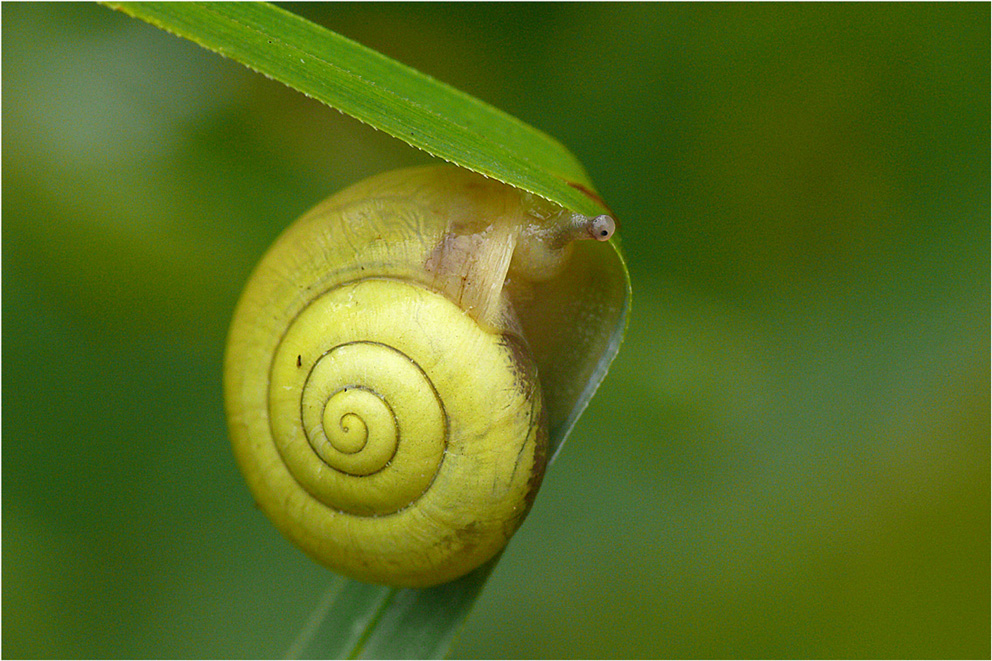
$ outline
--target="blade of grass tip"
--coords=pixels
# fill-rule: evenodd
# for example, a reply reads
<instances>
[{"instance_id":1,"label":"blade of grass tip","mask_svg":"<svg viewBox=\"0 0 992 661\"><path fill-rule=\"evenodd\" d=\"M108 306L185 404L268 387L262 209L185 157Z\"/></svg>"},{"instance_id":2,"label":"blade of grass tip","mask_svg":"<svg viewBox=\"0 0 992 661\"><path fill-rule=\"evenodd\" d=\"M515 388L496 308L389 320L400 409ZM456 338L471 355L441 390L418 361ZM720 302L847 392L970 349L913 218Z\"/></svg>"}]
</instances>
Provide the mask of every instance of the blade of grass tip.
<instances>
[{"instance_id":1,"label":"blade of grass tip","mask_svg":"<svg viewBox=\"0 0 992 661\"><path fill-rule=\"evenodd\" d=\"M397 589L363 583L336 576L317 604L301 630L287 650L284 658L352 658L375 627L384 609L388 606Z\"/></svg>"},{"instance_id":2,"label":"blade of grass tip","mask_svg":"<svg viewBox=\"0 0 992 661\"><path fill-rule=\"evenodd\" d=\"M580 161L557 140L508 114L465 93L283 9L264 3L152 3L106 2L107 6L155 25L241 63L435 156L536 194L587 215L596 215L606 210Z\"/></svg>"}]
</instances>

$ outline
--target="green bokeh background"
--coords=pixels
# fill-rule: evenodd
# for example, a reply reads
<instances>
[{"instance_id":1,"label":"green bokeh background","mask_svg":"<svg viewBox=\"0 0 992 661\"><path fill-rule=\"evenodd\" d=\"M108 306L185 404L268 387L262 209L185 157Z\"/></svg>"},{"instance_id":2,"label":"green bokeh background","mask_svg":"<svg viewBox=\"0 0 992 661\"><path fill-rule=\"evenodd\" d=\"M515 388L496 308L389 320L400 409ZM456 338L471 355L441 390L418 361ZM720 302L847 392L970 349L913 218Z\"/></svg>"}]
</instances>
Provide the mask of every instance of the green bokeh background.
<instances>
[{"instance_id":1,"label":"green bokeh background","mask_svg":"<svg viewBox=\"0 0 992 661\"><path fill-rule=\"evenodd\" d=\"M949 5L305 5L291 9L497 105L558 138L578 155L619 217L636 294L628 338L613 369L551 471L529 520L513 541L454 647L455 656L988 657L990 653L989 4ZM241 285L268 244L288 222L334 190L377 171L429 161L429 157L218 56L100 6L3 4L2 376L3 656L271 656L283 654L328 583L327 573L285 542L254 507L227 448L219 368L227 325Z\"/></svg>"}]
</instances>

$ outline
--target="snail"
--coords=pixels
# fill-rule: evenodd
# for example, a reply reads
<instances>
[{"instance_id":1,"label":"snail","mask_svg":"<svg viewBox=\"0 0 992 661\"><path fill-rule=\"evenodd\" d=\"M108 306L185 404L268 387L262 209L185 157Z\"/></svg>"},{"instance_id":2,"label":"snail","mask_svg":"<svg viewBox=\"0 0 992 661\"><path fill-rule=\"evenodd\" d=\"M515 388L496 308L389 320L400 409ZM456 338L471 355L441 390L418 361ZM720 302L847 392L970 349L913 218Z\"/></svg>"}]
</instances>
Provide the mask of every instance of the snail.
<instances>
[{"instance_id":1,"label":"snail","mask_svg":"<svg viewBox=\"0 0 992 661\"><path fill-rule=\"evenodd\" d=\"M578 246L609 240L616 228L611 216L586 217L560 208L536 196L457 167L445 165L398 170L378 175L338 192L301 217L283 233L255 269L237 305L228 338L224 371L225 404L235 458L258 505L283 533L316 561L357 580L394 586L425 587L450 581L486 563L501 551L531 507L550 454L572 426L615 353L626 308L623 286L611 259Z\"/></svg>"}]
</instances>

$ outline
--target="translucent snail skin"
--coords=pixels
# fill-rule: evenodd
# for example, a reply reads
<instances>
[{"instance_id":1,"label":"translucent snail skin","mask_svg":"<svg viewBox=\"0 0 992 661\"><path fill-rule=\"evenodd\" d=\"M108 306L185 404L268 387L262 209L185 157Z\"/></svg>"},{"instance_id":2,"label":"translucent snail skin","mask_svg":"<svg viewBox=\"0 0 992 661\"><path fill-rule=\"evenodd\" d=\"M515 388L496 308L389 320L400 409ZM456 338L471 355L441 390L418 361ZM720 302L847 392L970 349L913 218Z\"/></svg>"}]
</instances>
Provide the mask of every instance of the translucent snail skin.
<instances>
[{"instance_id":1,"label":"translucent snail skin","mask_svg":"<svg viewBox=\"0 0 992 661\"><path fill-rule=\"evenodd\" d=\"M284 534L318 562L359 580L396 586L423 587L451 581L496 556L521 524L539 488L549 455L549 424L556 430L574 423L583 391L606 370L582 352L603 350L610 343L587 317L619 306L583 293L599 279L596 259L572 260L577 241L609 240L616 228L610 216L580 217L532 195L453 166L434 166L387 172L351 186L319 204L287 229L256 267L237 305L227 344L224 375L226 410L236 459L259 506ZM575 335L579 346L563 347L560 338Z\"/></svg>"}]
</instances>

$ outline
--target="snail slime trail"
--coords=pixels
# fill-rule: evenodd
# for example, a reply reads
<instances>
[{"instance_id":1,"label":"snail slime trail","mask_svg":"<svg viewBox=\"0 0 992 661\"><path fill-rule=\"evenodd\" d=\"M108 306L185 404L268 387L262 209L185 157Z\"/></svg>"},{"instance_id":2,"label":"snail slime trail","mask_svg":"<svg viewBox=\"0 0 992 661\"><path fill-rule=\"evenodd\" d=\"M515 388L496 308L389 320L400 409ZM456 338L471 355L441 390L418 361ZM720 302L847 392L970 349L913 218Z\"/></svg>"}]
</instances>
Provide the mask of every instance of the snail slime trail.
<instances>
[{"instance_id":1,"label":"snail slime trail","mask_svg":"<svg viewBox=\"0 0 992 661\"><path fill-rule=\"evenodd\" d=\"M291 225L267 252L249 279L235 311L225 357L225 401L234 454L256 501L281 532L315 560L354 579L395 586L424 587L456 579L496 556L519 526L534 500L548 460L549 427L571 410L584 382L569 383L571 363L558 370L553 356L563 350L543 342L545 320L572 313L568 305L550 306L594 274L571 273L576 240L608 240L616 228L610 216L582 217L515 189L449 165L384 172L331 196ZM573 398L559 403L559 391Z\"/></svg>"}]
</instances>

